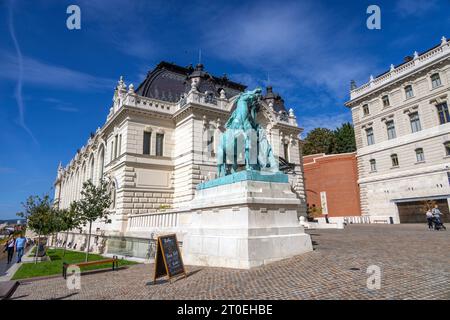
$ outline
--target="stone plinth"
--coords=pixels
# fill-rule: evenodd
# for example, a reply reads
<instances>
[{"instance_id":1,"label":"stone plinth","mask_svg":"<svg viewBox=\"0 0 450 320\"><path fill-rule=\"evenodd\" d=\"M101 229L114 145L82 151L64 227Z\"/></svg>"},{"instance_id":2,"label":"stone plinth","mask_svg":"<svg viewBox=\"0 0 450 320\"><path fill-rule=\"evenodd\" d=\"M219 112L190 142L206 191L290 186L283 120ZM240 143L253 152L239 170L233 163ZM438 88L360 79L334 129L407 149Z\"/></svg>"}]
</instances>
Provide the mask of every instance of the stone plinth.
<instances>
[{"instance_id":1,"label":"stone plinth","mask_svg":"<svg viewBox=\"0 0 450 320\"><path fill-rule=\"evenodd\" d=\"M196 265L247 269L294 256L312 250L312 243L309 235L305 234L297 219L297 211L300 201L292 191L288 182L276 182L243 180L234 183L215 186L197 190L196 195L191 204L192 214L192 222L186 231L183 242L183 259L186 265Z\"/></svg>"}]
</instances>

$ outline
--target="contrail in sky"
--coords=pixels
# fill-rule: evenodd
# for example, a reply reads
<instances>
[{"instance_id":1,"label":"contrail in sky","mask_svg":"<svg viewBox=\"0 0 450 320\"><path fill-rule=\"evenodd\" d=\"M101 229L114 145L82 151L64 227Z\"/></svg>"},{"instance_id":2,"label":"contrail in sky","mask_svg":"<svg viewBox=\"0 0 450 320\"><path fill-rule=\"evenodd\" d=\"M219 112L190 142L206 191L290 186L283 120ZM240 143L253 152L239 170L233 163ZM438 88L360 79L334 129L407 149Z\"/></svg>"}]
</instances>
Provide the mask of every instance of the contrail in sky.
<instances>
[{"instance_id":1,"label":"contrail in sky","mask_svg":"<svg viewBox=\"0 0 450 320\"><path fill-rule=\"evenodd\" d=\"M17 104L19 111L19 124L31 137L33 141L36 145L39 145L38 141L37 141L32 132L27 126L25 122L25 118L24 115L25 109L23 101L22 93L23 75L23 59L22 55L15 33L13 22L13 0L10 0L9 11L8 27L10 35L13 41L17 56L18 64L18 76L16 90L16 96Z\"/></svg>"}]
</instances>

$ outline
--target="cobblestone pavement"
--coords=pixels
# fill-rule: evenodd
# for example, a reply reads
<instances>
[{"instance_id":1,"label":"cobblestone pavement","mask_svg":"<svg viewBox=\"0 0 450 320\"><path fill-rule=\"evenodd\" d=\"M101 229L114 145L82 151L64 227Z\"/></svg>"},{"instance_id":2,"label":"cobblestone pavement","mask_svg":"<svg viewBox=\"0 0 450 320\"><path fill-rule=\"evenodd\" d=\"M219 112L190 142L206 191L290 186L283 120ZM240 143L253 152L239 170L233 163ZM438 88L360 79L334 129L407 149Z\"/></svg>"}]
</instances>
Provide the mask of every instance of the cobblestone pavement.
<instances>
[{"instance_id":1,"label":"cobblestone pavement","mask_svg":"<svg viewBox=\"0 0 450 320\"><path fill-rule=\"evenodd\" d=\"M81 281L82 289L77 291L68 290L64 280L60 277L51 279L22 283L14 294L13 299L204 299L450 299L450 231L428 231L425 225L352 225L343 230L312 230L307 232L312 236L315 251L250 270L243 270L187 266L188 278L176 280L171 283L161 279L152 285L153 264L141 264L116 272L107 272L82 276ZM368 290L367 285L367 267L374 264L381 268L381 288L377 290Z\"/></svg>"}]
</instances>

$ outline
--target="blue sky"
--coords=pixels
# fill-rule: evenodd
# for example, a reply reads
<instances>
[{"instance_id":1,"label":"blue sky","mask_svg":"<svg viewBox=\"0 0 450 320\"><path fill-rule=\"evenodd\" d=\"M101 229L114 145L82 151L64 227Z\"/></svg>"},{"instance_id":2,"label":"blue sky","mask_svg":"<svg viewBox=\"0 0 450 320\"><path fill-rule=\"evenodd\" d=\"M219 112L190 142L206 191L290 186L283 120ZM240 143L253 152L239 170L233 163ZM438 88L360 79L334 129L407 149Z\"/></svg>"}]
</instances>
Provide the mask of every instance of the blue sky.
<instances>
[{"instance_id":1,"label":"blue sky","mask_svg":"<svg viewBox=\"0 0 450 320\"><path fill-rule=\"evenodd\" d=\"M28 195L50 193L59 161L65 165L86 141L90 133L104 123L118 78L123 75L127 83L139 84L151 68L161 60L187 65L198 61L198 49L202 50L202 61L209 72L219 75L226 73L231 79L251 86L266 85L268 75L274 90L282 94L288 106L294 109L300 124L306 131L318 126L334 128L343 122L351 120L349 111L343 105L348 98L349 81L354 78L359 84L388 69L391 63L399 64L404 56L423 51L437 44L443 35L450 37L449 0L347 1L147 1L47 0L21 1L0 0L0 219L13 218ZM67 30L66 25L66 9L71 3L81 7L81 30ZM367 30L366 25L366 9L371 3L381 7L381 30Z\"/></svg>"}]
</instances>

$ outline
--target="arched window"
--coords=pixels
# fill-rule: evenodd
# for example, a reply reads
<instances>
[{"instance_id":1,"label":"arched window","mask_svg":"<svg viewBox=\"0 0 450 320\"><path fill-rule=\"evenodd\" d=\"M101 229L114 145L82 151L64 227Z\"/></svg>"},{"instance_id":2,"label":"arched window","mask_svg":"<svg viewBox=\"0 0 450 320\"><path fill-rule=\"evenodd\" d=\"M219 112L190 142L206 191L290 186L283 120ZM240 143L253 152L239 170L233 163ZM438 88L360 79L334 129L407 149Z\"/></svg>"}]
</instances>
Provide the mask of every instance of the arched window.
<instances>
[{"instance_id":1,"label":"arched window","mask_svg":"<svg viewBox=\"0 0 450 320\"><path fill-rule=\"evenodd\" d=\"M370 162L370 166L371 172L373 172L377 171L376 165L376 161L375 159L371 159Z\"/></svg>"},{"instance_id":2,"label":"arched window","mask_svg":"<svg viewBox=\"0 0 450 320\"><path fill-rule=\"evenodd\" d=\"M84 162L82 166L82 175L81 184L83 184L86 180L87 176L86 178L86 162Z\"/></svg>"},{"instance_id":3,"label":"arched window","mask_svg":"<svg viewBox=\"0 0 450 320\"><path fill-rule=\"evenodd\" d=\"M94 175L94 157L95 156L91 155L90 162L89 176L89 180L93 181Z\"/></svg>"},{"instance_id":4,"label":"arched window","mask_svg":"<svg viewBox=\"0 0 450 320\"><path fill-rule=\"evenodd\" d=\"M397 154L392 154L391 157L392 167L397 167L399 166L399 162Z\"/></svg>"},{"instance_id":5,"label":"arched window","mask_svg":"<svg viewBox=\"0 0 450 320\"><path fill-rule=\"evenodd\" d=\"M105 150L103 146L103 144L100 150L98 161L99 170L98 181L101 181L103 177L104 169L104 162Z\"/></svg>"},{"instance_id":6,"label":"arched window","mask_svg":"<svg viewBox=\"0 0 450 320\"><path fill-rule=\"evenodd\" d=\"M75 181L74 196L74 200L78 200L79 199L80 191L80 172L77 168L77 171L75 177Z\"/></svg>"}]
</instances>

